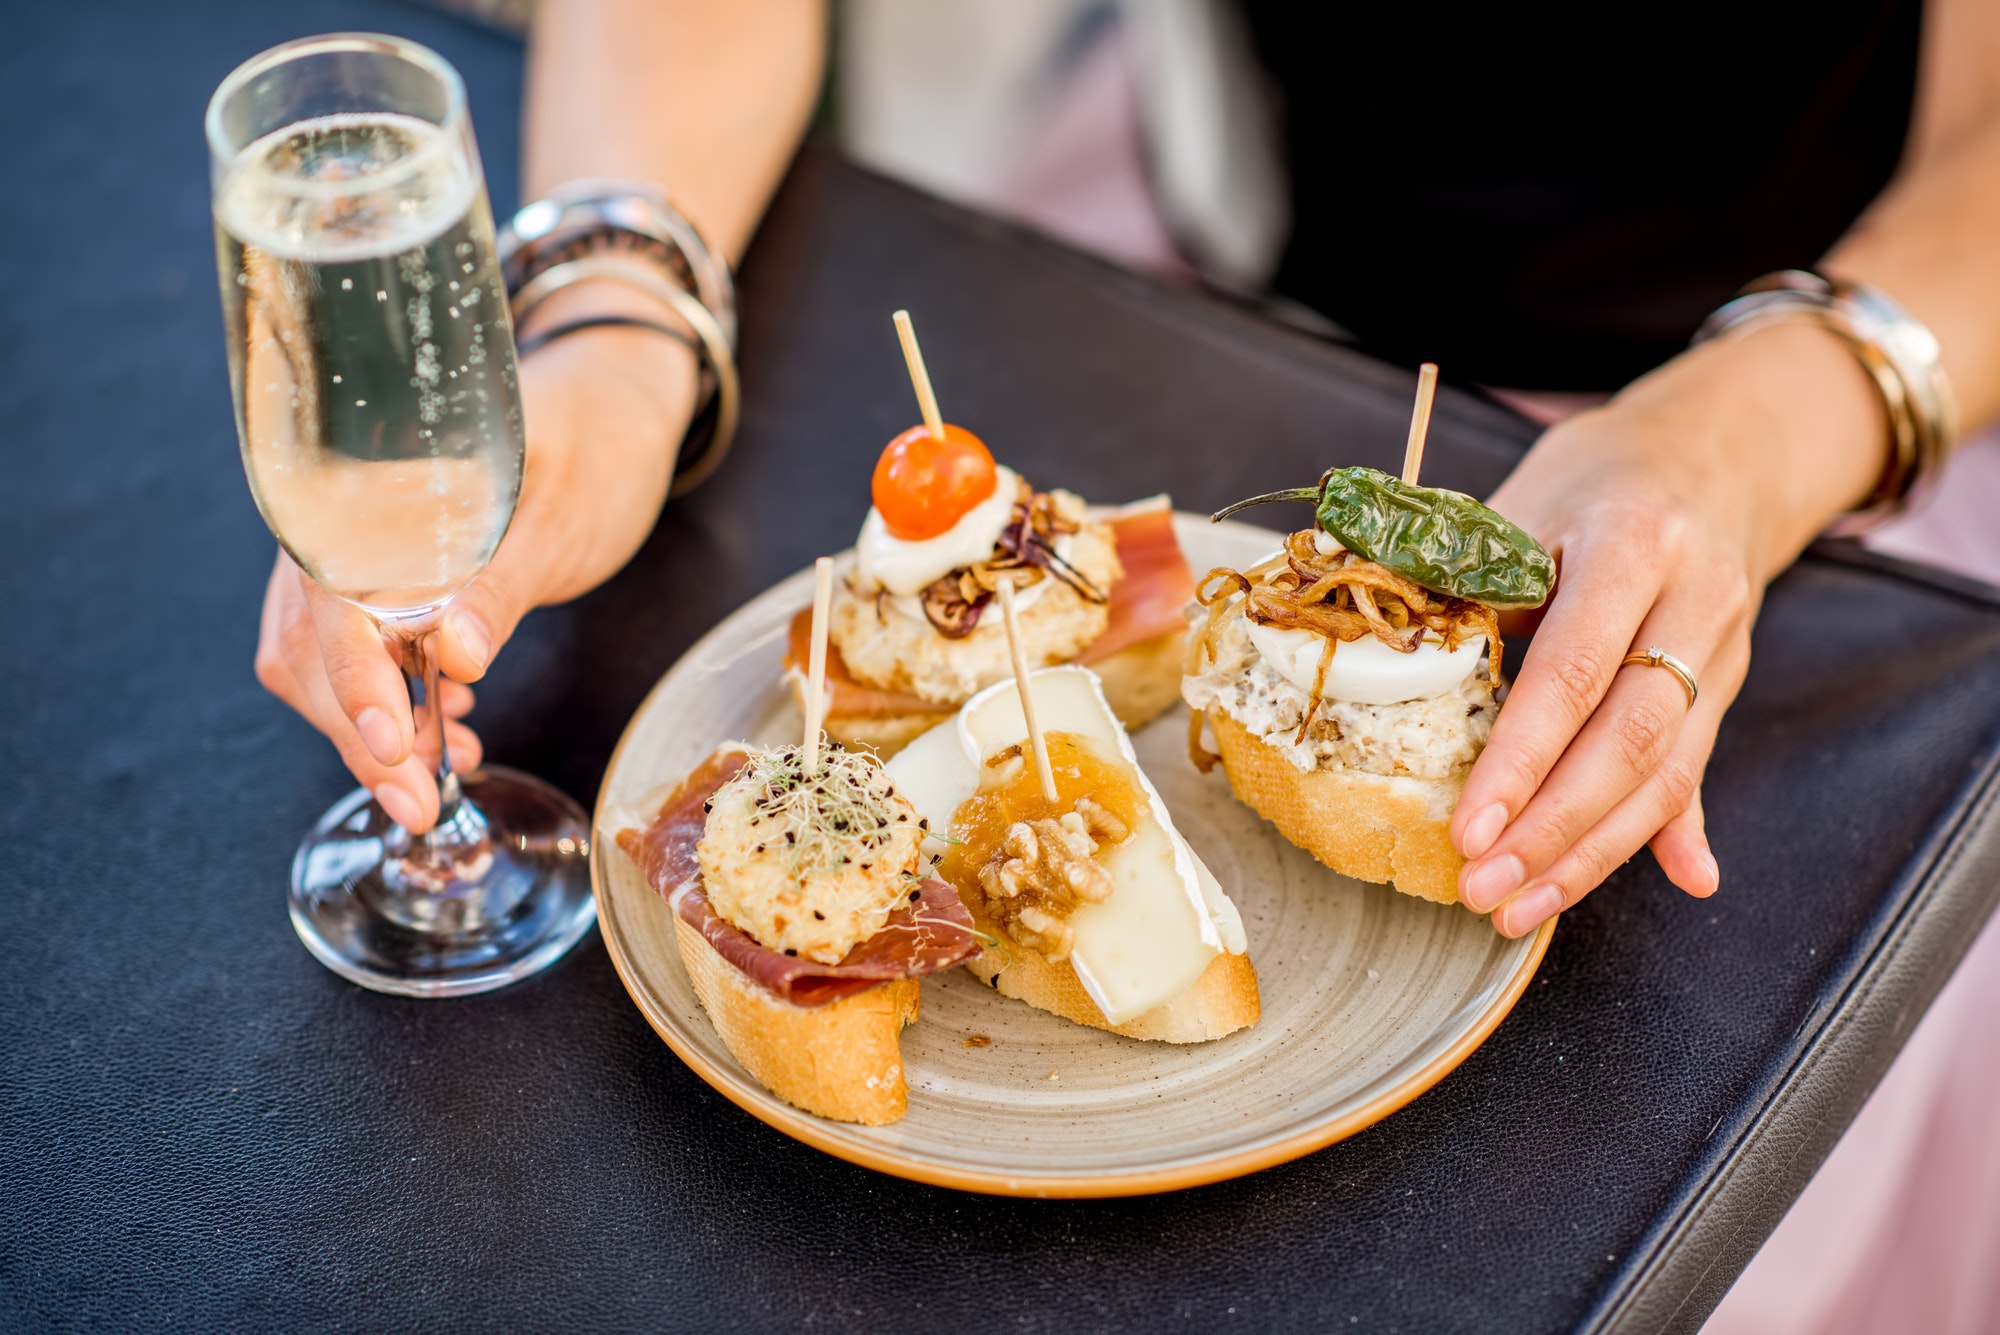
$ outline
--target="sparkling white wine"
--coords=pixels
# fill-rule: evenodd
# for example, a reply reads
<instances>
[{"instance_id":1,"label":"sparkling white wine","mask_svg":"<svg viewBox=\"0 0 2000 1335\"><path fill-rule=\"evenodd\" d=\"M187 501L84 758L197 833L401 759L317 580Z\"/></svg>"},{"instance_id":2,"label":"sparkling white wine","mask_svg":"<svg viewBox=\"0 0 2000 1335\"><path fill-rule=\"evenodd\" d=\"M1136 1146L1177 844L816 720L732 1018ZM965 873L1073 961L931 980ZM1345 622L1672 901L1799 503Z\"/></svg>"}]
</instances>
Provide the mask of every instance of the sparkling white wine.
<instances>
[{"instance_id":1,"label":"sparkling white wine","mask_svg":"<svg viewBox=\"0 0 2000 1335\"><path fill-rule=\"evenodd\" d=\"M217 245L233 389L247 475L269 526L298 563L322 585L388 619L420 618L432 612L483 568L506 530L519 488L523 441L513 341L488 204L476 163L427 120L371 113L323 117L288 126L249 145L224 172L215 194Z\"/></svg>"}]
</instances>

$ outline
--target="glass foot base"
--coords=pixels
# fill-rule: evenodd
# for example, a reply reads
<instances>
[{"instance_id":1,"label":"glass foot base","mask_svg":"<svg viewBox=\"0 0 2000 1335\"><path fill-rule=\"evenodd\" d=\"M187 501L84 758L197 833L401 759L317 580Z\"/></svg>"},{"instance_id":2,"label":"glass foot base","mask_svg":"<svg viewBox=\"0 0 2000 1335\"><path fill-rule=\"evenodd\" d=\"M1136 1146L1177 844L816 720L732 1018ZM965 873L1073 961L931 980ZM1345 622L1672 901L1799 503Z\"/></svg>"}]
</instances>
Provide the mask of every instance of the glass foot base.
<instances>
[{"instance_id":1,"label":"glass foot base","mask_svg":"<svg viewBox=\"0 0 2000 1335\"><path fill-rule=\"evenodd\" d=\"M364 788L356 790L328 811L300 846L293 864L289 912L298 935L314 956L344 978L376 991L416 997L459 996L495 989L538 972L558 959L590 930L596 915L588 865L590 826L584 812L562 792L525 773L492 765L457 775L464 796L452 817L430 836L413 839L387 816Z\"/></svg>"}]
</instances>

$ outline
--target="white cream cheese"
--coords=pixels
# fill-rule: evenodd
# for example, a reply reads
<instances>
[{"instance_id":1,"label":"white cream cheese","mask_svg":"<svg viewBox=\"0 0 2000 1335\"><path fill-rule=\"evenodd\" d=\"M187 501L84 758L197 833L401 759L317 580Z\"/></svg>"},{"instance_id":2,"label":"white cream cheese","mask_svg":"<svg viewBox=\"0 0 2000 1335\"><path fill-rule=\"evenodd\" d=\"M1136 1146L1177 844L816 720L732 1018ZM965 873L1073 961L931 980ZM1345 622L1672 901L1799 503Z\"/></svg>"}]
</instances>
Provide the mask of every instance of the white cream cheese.
<instances>
[{"instance_id":1,"label":"white cream cheese","mask_svg":"<svg viewBox=\"0 0 2000 1335\"><path fill-rule=\"evenodd\" d=\"M1069 921L1076 940L1069 958L1081 983L1111 1024L1122 1024L1173 999L1196 981L1210 961L1225 950L1240 954L1246 947L1238 911L1179 834L1160 795L1139 766L1129 738L1105 699L1097 676L1084 667L1062 666L1035 672L1031 678L1038 720L1045 731L1071 731L1110 747L1130 766L1147 801L1146 814L1132 838L1103 856L1116 887L1108 900L1078 908ZM1010 679L979 692L958 715L916 739L888 763L897 786L937 831L948 829L952 813L976 792L983 760L1025 738L1026 728L1014 684Z\"/></svg>"},{"instance_id":2,"label":"white cream cheese","mask_svg":"<svg viewBox=\"0 0 2000 1335\"><path fill-rule=\"evenodd\" d=\"M1199 856L1189 848L1189 854L1193 861L1206 908L1227 953L1240 955L1247 953L1247 938L1238 909L1227 896L1217 879Z\"/></svg>"},{"instance_id":3,"label":"white cream cheese","mask_svg":"<svg viewBox=\"0 0 2000 1335\"><path fill-rule=\"evenodd\" d=\"M891 535L878 509L870 506L856 544L856 591L867 595L881 588L898 597L912 597L953 570L989 559L1003 530L1011 519L1019 490L1019 476L1006 467L996 467L996 484L991 495L974 506L947 531L929 539L905 540Z\"/></svg>"},{"instance_id":4,"label":"white cream cheese","mask_svg":"<svg viewBox=\"0 0 2000 1335\"><path fill-rule=\"evenodd\" d=\"M1427 634L1423 643L1413 652L1399 652L1372 635L1338 645L1321 690L1323 698L1369 704L1388 704L1432 698L1453 690L1478 669L1486 641L1482 638L1467 639L1448 651L1439 637ZM1314 631L1266 626L1246 620L1246 632L1257 651L1281 676L1309 695L1327 639Z\"/></svg>"}]
</instances>

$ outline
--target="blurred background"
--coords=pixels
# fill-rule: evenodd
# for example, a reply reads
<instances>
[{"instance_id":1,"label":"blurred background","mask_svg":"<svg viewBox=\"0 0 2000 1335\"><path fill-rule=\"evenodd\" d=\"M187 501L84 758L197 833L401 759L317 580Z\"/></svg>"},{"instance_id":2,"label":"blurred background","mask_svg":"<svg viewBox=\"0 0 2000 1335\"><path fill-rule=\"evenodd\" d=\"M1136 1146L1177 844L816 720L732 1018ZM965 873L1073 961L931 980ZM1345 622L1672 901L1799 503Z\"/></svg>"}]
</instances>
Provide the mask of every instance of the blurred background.
<instances>
[{"instance_id":1,"label":"blurred background","mask_svg":"<svg viewBox=\"0 0 2000 1335\"><path fill-rule=\"evenodd\" d=\"M1081 249L1133 267L1246 291L1263 285L1275 269L1289 222L1276 146L1279 119L1235 8L1212 0L835 0L833 52L820 126L856 161L936 195L1044 230ZM443 5L514 31L525 31L534 0L442 0Z\"/></svg>"},{"instance_id":2,"label":"blurred background","mask_svg":"<svg viewBox=\"0 0 2000 1335\"><path fill-rule=\"evenodd\" d=\"M851 156L872 167L945 197L1041 228L1079 247L1136 267L1182 276L1197 272L1219 285L1256 289L1272 276L1289 223L1281 168L1275 152L1280 121L1235 8L1201 0L849 0L840 7L831 106L835 133Z\"/></svg>"}]
</instances>

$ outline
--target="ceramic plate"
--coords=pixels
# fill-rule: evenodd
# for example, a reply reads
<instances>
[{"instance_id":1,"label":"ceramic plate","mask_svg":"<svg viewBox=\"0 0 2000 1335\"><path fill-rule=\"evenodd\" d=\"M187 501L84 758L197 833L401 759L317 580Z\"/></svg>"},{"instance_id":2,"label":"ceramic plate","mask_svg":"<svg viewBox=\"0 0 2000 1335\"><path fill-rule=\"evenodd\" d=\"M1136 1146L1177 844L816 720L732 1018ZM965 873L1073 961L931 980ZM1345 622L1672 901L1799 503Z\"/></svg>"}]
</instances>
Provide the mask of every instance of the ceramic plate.
<instances>
[{"instance_id":1,"label":"ceramic plate","mask_svg":"<svg viewBox=\"0 0 2000 1335\"><path fill-rule=\"evenodd\" d=\"M1499 937L1483 918L1333 874L1290 844L1232 796L1222 772L1202 777L1186 759L1186 713L1179 707L1135 735L1138 754L1186 837L1240 907L1259 978L1263 1016L1255 1026L1213 1043L1179 1046L1130 1040L1073 1024L994 993L960 968L923 980L921 1020L901 1035L909 1088L909 1114L892 1127L866 1128L819 1119L778 1100L741 1069L716 1036L684 974L666 905L600 827L591 859L601 924L612 959L633 999L664 1041L706 1081L749 1113L813 1147L884 1172L943 1186L1014 1195L1083 1197L1139 1194L1214 1182L1292 1159L1362 1130L1429 1089L1486 1038L1528 985L1554 926L1515 942ZM781 673L788 622L810 599L810 570L779 583L712 630L663 677L626 728L600 794L598 817L687 772L724 739L771 742L796 736L803 725ZM1247 565L1278 547L1278 534L1180 514L1176 529L1193 570Z\"/></svg>"}]
</instances>

